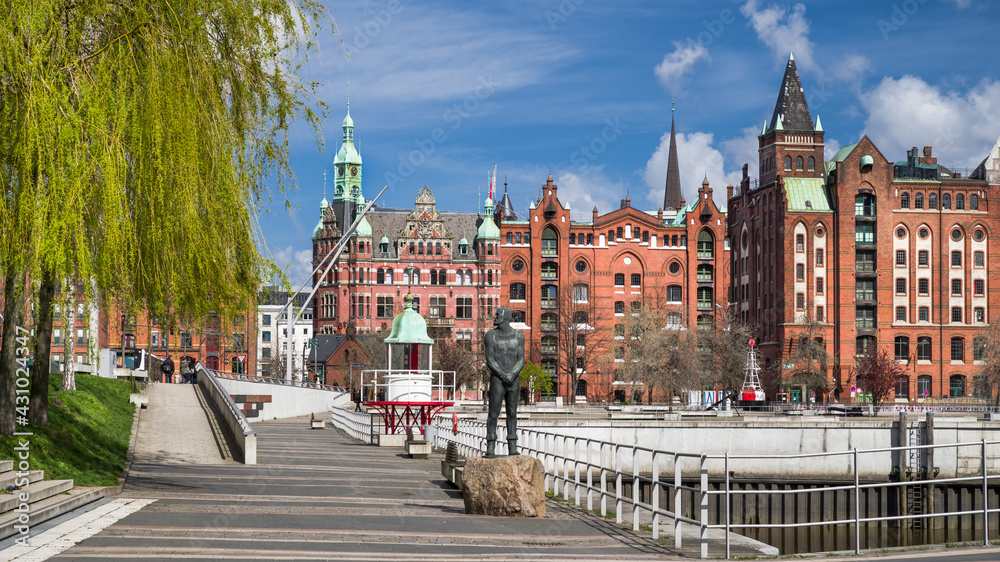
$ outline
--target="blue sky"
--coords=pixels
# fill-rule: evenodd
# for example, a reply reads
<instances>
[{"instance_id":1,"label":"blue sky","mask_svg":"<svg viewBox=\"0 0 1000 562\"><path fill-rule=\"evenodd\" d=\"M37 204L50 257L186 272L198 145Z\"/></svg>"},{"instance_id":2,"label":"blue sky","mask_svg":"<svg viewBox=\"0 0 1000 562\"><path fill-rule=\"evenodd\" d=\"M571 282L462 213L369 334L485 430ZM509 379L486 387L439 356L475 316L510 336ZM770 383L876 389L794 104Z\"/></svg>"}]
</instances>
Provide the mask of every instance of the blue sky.
<instances>
[{"instance_id":1,"label":"blue sky","mask_svg":"<svg viewBox=\"0 0 1000 562\"><path fill-rule=\"evenodd\" d=\"M662 203L672 99L675 103L682 190L689 201L707 174L718 205L724 206L726 183L737 183L744 162L756 173L756 137L764 120L770 118L788 54L793 51L813 117L821 116L829 155L867 133L889 159L903 159L907 148L932 144L941 164L958 169L978 165L1000 136L1000 4L986 0L805 1L792 3L751 0L682 1L526 0L463 1L349 0L327 4L340 32L322 31L320 52L304 64L304 76L321 84L319 93L331 110L322 132L327 147L321 151L305 125L293 126L291 156L299 188L289 195L291 214L277 200L259 222L268 250L296 285L309 275L310 240L323 190L323 177L339 147L349 79L356 142L364 160L364 192L369 198L390 183L380 205L411 208L418 189L425 184L433 190L440 210L481 210L494 162L501 185L506 175L516 212L523 214L551 171L576 220L588 220L594 206L606 213L629 193L634 206L654 212Z\"/></svg>"}]
</instances>

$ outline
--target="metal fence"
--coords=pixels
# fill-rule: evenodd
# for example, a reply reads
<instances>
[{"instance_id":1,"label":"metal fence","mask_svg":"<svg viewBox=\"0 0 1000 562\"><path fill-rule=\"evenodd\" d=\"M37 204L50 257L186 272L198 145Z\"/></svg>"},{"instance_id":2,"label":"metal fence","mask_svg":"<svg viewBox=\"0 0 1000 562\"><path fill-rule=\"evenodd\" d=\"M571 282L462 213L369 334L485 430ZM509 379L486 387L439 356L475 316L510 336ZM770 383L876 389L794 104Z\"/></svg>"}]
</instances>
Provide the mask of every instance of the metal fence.
<instances>
[{"instance_id":1,"label":"metal fence","mask_svg":"<svg viewBox=\"0 0 1000 562\"><path fill-rule=\"evenodd\" d=\"M529 428L519 430L519 452L540 459L545 473L545 489L578 506L585 500L587 510L594 510L596 503L602 516L607 516L611 501L617 523L623 523L625 509L631 509L633 530L640 531L640 512L648 513L652 519L652 539L659 539L663 518L673 522L675 547L681 548L683 524L698 527L701 558L708 557L708 529L725 529L726 558L730 558L730 531L739 528L798 528L804 526L854 524L854 553L861 553L861 525L882 522L968 515L982 517L982 543L989 545L990 516L1000 514L1000 508L989 508L988 485L1000 483L1000 466L988 462L1000 457L1000 441L983 441L936 445L911 446L793 455L714 455L658 450L637 445L629 445ZM730 489L730 462L739 459L765 459L778 463L792 459L847 456L853 467L854 480L852 485L830 486L785 490L744 490ZM975 447L981 450L981 471L974 476L893 482L860 483L859 456L928 449L949 449L958 447ZM863 489L947 483L982 483L983 509L892 516L862 517L859 506ZM847 490L853 499L854 515L847 519L784 523L736 523L731 521L730 507L737 496L764 494L793 495ZM459 454L465 456L481 455L485 448L486 422L461 418L455 425L449 416L437 416L434 421L435 447L444 448L449 441L457 444ZM724 507L723 523L709 524L709 500L711 495L721 495ZM674 495L674 512L661 507L661 490ZM506 453L505 429L498 423L497 454ZM651 496L648 503L640 500L640 483L649 483ZM684 505L684 491L690 492L698 499L697 505ZM684 475L698 474L697 485L685 485ZM722 489L714 490L709 487L710 478L725 482ZM622 495L624 480L631 481L632 496ZM638 467L648 465L651 461L652 473L640 472ZM697 518L682 516L688 508ZM712 467L721 465L722 473Z\"/></svg>"},{"instance_id":2,"label":"metal fence","mask_svg":"<svg viewBox=\"0 0 1000 562\"><path fill-rule=\"evenodd\" d=\"M332 408L332 424L345 432L350 436L366 443L374 443L375 435L378 427L376 418L379 416L368 413L353 411L341 408Z\"/></svg>"}]
</instances>

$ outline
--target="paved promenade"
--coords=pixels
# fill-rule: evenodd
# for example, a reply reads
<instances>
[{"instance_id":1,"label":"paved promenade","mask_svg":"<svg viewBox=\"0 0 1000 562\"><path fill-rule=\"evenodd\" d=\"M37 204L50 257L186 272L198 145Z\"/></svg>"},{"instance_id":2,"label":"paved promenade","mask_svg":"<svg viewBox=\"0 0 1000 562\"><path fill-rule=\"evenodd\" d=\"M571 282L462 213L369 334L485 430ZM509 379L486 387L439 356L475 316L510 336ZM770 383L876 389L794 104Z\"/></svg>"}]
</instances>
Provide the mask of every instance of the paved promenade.
<instances>
[{"instance_id":1,"label":"paved promenade","mask_svg":"<svg viewBox=\"0 0 1000 562\"><path fill-rule=\"evenodd\" d=\"M671 548L551 501L549 517L542 520L465 516L461 494L440 476L439 460L404 459L400 450L357 444L333 429L309 430L307 417L257 423L259 465L187 465L139 462L138 456L121 497L154 499L158 500L123 518L54 558L60 560L118 559L271 560L616 559L661 559L672 554Z\"/></svg>"},{"instance_id":2,"label":"paved promenade","mask_svg":"<svg viewBox=\"0 0 1000 562\"><path fill-rule=\"evenodd\" d=\"M466 515L460 493L440 475L440 458L417 460L404 458L400 449L380 448L356 443L334 429L310 430L307 417L258 423L258 466L247 466L226 460L226 448L213 437L214 417L202 411L206 426L197 425L198 410L175 400L201 400L193 387L152 386L149 423L140 423L135 459L122 494L33 538L33 548L0 550L0 560L36 561L45 560L257 560L644 560L698 557L698 542L685 536L684 551L674 552L672 539L653 541L645 531L640 535L550 499L546 519L518 519ZM958 560L1000 560L1000 548L967 550ZM166 429L176 430L182 422L199 428L200 435L180 440ZM760 556L749 547L733 546L733 557ZM709 553L714 559L723 555L724 543L713 540ZM204 454L200 462L177 462L183 455ZM170 397L172 408L152 397ZM929 555L909 552L901 555L911 559Z\"/></svg>"}]
</instances>

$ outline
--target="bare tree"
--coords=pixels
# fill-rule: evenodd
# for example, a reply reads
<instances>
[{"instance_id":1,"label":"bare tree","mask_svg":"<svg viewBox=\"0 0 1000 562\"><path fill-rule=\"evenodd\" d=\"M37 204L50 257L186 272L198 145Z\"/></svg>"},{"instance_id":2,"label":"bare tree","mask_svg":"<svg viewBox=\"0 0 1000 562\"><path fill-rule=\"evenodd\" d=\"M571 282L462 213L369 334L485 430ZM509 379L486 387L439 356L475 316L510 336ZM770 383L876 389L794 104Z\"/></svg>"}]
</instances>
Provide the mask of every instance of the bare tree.
<instances>
[{"instance_id":1,"label":"bare tree","mask_svg":"<svg viewBox=\"0 0 1000 562\"><path fill-rule=\"evenodd\" d=\"M981 363L977 374L973 379L973 389L976 395L994 399L994 407L1000 407L1000 315L994 322L979 332L973 341L974 353L981 353Z\"/></svg>"},{"instance_id":2,"label":"bare tree","mask_svg":"<svg viewBox=\"0 0 1000 562\"><path fill-rule=\"evenodd\" d=\"M869 349L865 355L859 357L848 378L848 383L853 379L856 385L871 396L872 405L876 410L887 400L894 390L897 381L900 377L905 375L905 368L898 363L893 354L886 347L878 346L873 349Z\"/></svg>"},{"instance_id":3,"label":"bare tree","mask_svg":"<svg viewBox=\"0 0 1000 562\"><path fill-rule=\"evenodd\" d=\"M677 392L694 382L692 374L697 371L694 340L689 331L682 328L680 312L671 307L661 305L665 300L654 297L646 299L643 304L632 305L621 323L616 324L616 346L613 352L617 367L616 372L619 379L644 386L648 402L653 402L655 396L662 396L668 401Z\"/></svg>"},{"instance_id":4,"label":"bare tree","mask_svg":"<svg viewBox=\"0 0 1000 562\"><path fill-rule=\"evenodd\" d=\"M436 341L434 358L437 369L454 373L453 379L444 381L448 383L453 383L456 389L466 388L478 384L482 378L477 355L470 346L451 338L447 338Z\"/></svg>"},{"instance_id":5,"label":"bare tree","mask_svg":"<svg viewBox=\"0 0 1000 562\"><path fill-rule=\"evenodd\" d=\"M749 343L753 336L753 328L742 320L739 315L723 311L720 321L713 326L698 326L698 345L701 362L703 381L723 390L730 399L738 401L746 373L745 373Z\"/></svg>"},{"instance_id":6,"label":"bare tree","mask_svg":"<svg viewBox=\"0 0 1000 562\"><path fill-rule=\"evenodd\" d=\"M788 356L796 366L787 373L787 381L792 384L801 385L812 390L828 390L828 370L830 357L823 338L825 332L824 325L815 321L811 314L808 314L797 334L794 351Z\"/></svg>"},{"instance_id":7,"label":"bare tree","mask_svg":"<svg viewBox=\"0 0 1000 562\"><path fill-rule=\"evenodd\" d=\"M596 297L590 293L589 286L583 284L574 286L563 285L558 292L557 309L543 309L541 328L543 335L541 339L541 355L555 355L558 359L558 368L567 375L568 387L564 393L568 404L573 404L581 375L597 371L602 365L603 355L612 343L606 323L601 321L602 310Z\"/></svg>"}]
</instances>

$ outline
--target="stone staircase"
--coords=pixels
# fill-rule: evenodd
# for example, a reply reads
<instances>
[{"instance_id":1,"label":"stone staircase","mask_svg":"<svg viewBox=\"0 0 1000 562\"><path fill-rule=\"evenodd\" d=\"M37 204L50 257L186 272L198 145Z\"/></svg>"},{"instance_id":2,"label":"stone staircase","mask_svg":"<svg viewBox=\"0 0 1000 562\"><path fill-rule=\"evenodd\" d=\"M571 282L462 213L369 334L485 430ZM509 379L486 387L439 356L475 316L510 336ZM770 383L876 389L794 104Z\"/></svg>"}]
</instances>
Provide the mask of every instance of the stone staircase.
<instances>
[{"instance_id":1,"label":"stone staircase","mask_svg":"<svg viewBox=\"0 0 1000 562\"><path fill-rule=\"evenodd\" d=\"M12 460L0 460L0 540L19 533L19 527L25 524L20 520L24 513L28 513L28 526L32 527L76 508L104 497L105 493L104 488L88 489L75 489L73 480L44 480L44 471L35 470L19 476ZM28 483L10 492L6 492L8 485L23 484L26 477ZM22 494L27 494L26 502L21 501Z\"/></svg>"}]
</instances>

